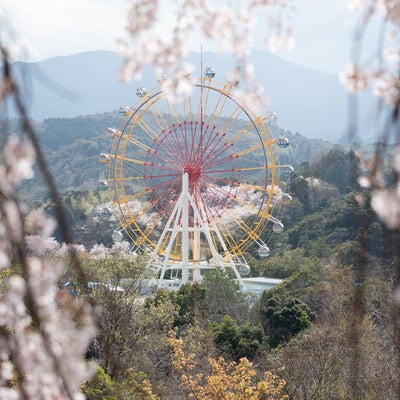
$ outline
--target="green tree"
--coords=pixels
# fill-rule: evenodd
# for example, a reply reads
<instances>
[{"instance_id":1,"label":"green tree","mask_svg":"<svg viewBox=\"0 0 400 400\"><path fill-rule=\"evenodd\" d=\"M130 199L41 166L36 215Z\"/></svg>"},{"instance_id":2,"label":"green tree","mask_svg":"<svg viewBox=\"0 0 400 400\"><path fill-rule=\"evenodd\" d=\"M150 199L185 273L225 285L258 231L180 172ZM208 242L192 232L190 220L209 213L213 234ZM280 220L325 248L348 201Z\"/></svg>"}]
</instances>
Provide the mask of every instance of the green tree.
<instances>
[{"instance_id":1,"label":"green tree","mask_svg":"<svg viewBox=\"0 0 400 400\"><path fill-rule=\"evenodd\" d=\"M239 290L239 285L228 272L220 268L208 271L205 275L203 281L205 292L204 302L207 306L207 318L211 321L221 321L225 315L229 315L235 318L246 318L248 309L248 305L245 301L244 295Z\"/></svg>"},{"instance_id":2,"label":"green tree","mask_svg":"<svg viewBox=\"0 0 400 400\"><path fill-rule=\"evenodd\" d=\"M87 400L118 400L118 391L115 384L110 377L102 368L98 368L96 373L84 386L82 390L85 395Z\"/></svg>"},{"instance_id":3,"label":"green tree","mask_svg":"<svg viewBox=\"0 0 400 400\"><path fill-rule=\"evenodd\" d=\"M290 184L290 189L289 191L293 197L297 198L301 203L301 204L306 215L311 211L309 191L309 186L307 180L302 175L296 175L291 178Z\"/></svg>"},{"instance_id":4,"label":"green tree","mask_svg":"<svg viewBox=\"0 0 400 400\"><path fill-rule=\"evenodd\" d=\"M358 186L357 183L359 160L353 151L347 152L340 146L335 146L326 153L321 156L319 160L313 162L310 171L311 175L315 176L323 180L336 186L340 191L343 194L354 189Z\"/></svg>"},{"instance_id":5,"label":"green tree","mask_svg":"<svg viewBox=\"0 0 400 400\"><path fill-rule=\"evenodd\" d=\"M290 207L289 207L283 211L283 219L285 226L290 227L301 220L304 217L305 213L303 203L296 197L294 197Z\"/></svg>"},{"instance_id":6,"label":"green tree","mask_svg":"<svg viewBox=\"0 0 400 400\"><path fill-rule=\"evenodd\" d=\"M200 283L193 284L188 283L181 286L178 290L176 294L176 301L179 308L179 318L178 325L188 324L192 324L196 321L198 321L204 317L206 305L205 302L206 289L204 285Z\"/></svg>"},{"instance_id":7,"label":"green tree","mask_svg":"<svg viewBox=\"0 0 400 400\"><path fill-rule=\"evenodd\" d=\"M293 250L288 250L283 253L282 256L274 256L258 260L253 260L251 264L251 270L254 274L269 277L280 278L284 279L307 269L314 270L315 275L322 272L322 262L314 257L305 257L305 250L301 248L297 248ZM307 285L307 280L302 283Z\"/></svg>"},{"instance_id":8,"label":"green tree","mask_svg":"<svg viewBox=\"0 0 400 400\"><path fill-rule=\"evenodd\" d=\"M260 300L259 311L262 324L266 335L269 336L271 346L275 347L281 343L287 342L290 338L296 335L303 330L309 328L314 319L314 315L307 305L298 299L283 292L276 291L272 293L265 291Z\"/></svg>"},{"instance_id":9,"label":"green tree","mask_svg":"<svg viewBox=\"0 0 400 400\"><path fill-rule=\"evenodd\" d=\"M375 256L380 257L384 255L384 243L383 230L381 224L377 222L373 222L368 228L369 241L368 248L370 253Z\"/></svg>"},{"instance_id":10,"label":"green tree","mask_svg":"<svg viewBox=\"0 0 400 400\"><path fill-rule=\"evenodd\" d=\"M240 358L245 357L252 360L258 352L267 348L267 338L264 334L263 329L261 325L255 325L248 322L244 324L238 324L234 319L229 316L225 316L222 322L212 324L213 336L217 349L226 357L233 360L238 361Z\"/></svg>"},{"instance_id":11,"label":"green tree","mask_svg":"<svg viewBox=\"0 0 400 400\"><path fill-rule=\"evenodd\" d=\"M350 266L355 265L360 257L361 253L364 251L361 245L358 241L347 241L337 246L335 250L335 261L341 266Z\"/></svg>"},{"instance_id":12,"label":"green tree","mask_svg":"<svg viewBox=\"0 0 400 400\"><path fill-rule=\"evenodd\" d=\"M103 368L98 368L96 374L83 386L82 391L85 395L87 400L159 400L159 397L153 393L150 382L145 374L141 372L134 372L132 369L126 370L122 382L113 381L110 376L104 372Z\"/></svg>"},{"instance_id":13,"label":"green tree","mask_svg":"<svg viewBox=\"0 0 400 400\"><path fill-rule=\"evenodd\" d=\"M214 340L216 344L218 350L226 356L234 359L239 338L238 335L238 328L237 324L233 318L229 316L225 316L223 320L219 323L215 323L212 325L213 333Z\"/></svg>"}]
</instances>

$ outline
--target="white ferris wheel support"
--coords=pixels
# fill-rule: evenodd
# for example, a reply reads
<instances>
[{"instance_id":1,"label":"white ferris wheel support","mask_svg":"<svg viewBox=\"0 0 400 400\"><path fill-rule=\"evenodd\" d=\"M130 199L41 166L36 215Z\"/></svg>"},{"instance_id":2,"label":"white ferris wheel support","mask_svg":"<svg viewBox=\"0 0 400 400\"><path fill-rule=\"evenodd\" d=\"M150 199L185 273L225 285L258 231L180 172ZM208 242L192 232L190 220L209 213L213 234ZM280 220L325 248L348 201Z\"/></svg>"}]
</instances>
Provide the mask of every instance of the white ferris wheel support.
<instances>
[{"instance_id":1,"label":"white ferris wheel support","mask_svg":"<svg viewBox=\"0 0 400 400\"><path fill-rule=\"evenodd\" d=\"M245 287L236 266L235 260L231 254L224 256L218 253L217 247L212 238L211 232L214 232L222 249L226 250L227 247L219 230L216 224L208 224L203 217L204 213L204 209L201 199L194 199L189 189L189 173L184 171L182 175L182 190L159 239L156 246L151 254L147 267L149 271L157 270L159 274L158 284L158 288L171 286L171 279L166 279L166 275L167 271L180 273L178 280L179 286L188 282L193 283L202 281L201 270L206 270L218 268L231 268L241 288ZM202 260L201 253L201 234L203 234L212 256L208 261ZM171 251L174 245L180 240L181 247L181 258L178 260L171 258ZM161 247L165 248L164 258L161 260L158 253ZM190 258L190 250L192 253L192 258Z\"/></svg>"}]
</instances>

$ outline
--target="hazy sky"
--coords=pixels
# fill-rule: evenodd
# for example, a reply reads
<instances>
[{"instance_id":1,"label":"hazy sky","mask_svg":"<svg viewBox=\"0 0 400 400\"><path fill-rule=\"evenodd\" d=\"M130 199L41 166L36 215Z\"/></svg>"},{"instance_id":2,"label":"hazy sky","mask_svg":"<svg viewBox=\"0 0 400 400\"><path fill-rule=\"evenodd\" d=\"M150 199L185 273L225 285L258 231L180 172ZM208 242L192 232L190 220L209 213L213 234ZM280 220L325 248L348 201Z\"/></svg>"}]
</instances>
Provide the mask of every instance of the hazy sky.
<instances>
[{"instance_id":1,"label":"hazy sky","mask_svg":"<svg viewBox=\"0 0 400 400\"><path fill-rule=\"evenodd\" d=\"M0 23L3 27L6 20L13 33L15 45L26 50L18 53L19 60L29 54L31 60L39 60L51 57L101 49L108 50L117 50L116 41L123 36L126 23L124 12L129 6L128 0L0 0ZM282 57L301 65L332 72L342 70L349 56L349 43L355 19L347 8L348 0L294 0L297 7L292 23L296 33L296 46L294 50L279 53ZM241 4L241 0L217 0L229 5ZM168 17L163 22L168 23Z\"/></svg>"}]
</instances>

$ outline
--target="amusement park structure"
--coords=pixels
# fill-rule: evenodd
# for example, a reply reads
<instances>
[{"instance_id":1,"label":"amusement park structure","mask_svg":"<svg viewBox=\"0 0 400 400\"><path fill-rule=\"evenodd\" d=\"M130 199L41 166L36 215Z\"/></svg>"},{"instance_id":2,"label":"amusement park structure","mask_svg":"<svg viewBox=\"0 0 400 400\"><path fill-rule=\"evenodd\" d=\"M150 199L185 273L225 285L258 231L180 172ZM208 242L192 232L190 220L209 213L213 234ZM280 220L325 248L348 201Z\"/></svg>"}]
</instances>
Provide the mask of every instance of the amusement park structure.
<instances>
[{"instance_id":1,"label":"amusement park structure","mask_svg":"<svg viewBox=\"0 0 400 400\"><path fill-rule=\"evenodd\" d=\"M201 281L206 270L222 268L231 272L243 288L242 276L249 274L249 268L244 257L245 251L256 250L261 258L270 252L260 235L267 229L279 234L284 230L283 224L272 214L276 206L291 202L291 197L282 190L282 176L292 173L293 167L279 162L278 148L287 148L290 142L284 137L273 138L271 126L276 123L276 113L268 112L266 117L258 117L235 97L236 83L218 83L214 81L215 71L209 67L201 78L193 81L193 93L178 102L172 102L159 87L149 92L143 86L137 89L138 102L133 106L123 106L119 109L120 119L116 126L108 129L108 135L112 140L110 152L100 154L100 161L105 164L104 173L99 179L98 189L110 191L119 224L113 235L114 241L129 237L135 249L148 255L147 270L148 278L156 282L157 287L178 287L184 283Z\"/></svg>"}]
</instances>

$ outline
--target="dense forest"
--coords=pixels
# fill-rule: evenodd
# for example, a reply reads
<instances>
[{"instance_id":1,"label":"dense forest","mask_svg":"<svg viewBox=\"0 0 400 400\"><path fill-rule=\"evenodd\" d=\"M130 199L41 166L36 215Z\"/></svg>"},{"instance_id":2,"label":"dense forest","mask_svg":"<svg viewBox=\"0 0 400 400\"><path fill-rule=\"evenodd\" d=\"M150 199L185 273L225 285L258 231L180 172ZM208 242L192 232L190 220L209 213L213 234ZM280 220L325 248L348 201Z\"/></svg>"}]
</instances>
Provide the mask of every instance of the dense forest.
<instances>
[{"instance_id":1,"label":"dense forest","mask_svg":"<svg viewBox=\"0 0 400 400\"><path fill-rule=\"evenodd\" d=\"M399 382L395 355L399 348L391 307L391 291L395 277L393 266L400 253L398 232L387 229L371 211L368 199L356 181L362 167L356 153L349 148L311 139L275 128L277 134L287 136L292 144L281 156L296 169L288 183L288 191L293 197L293 203L279 211L286 232L274 236L267 231L264 239L272 250L269 258L260 258L251 247L245 256L251 268L251 275L284 279L279 286L255 298L239 291L236 282L222 270L209 271L200 284L181 286L178 291L161 290L154 296L143 296L139 288L146 257L128 252L129 247L112 243L111 234L117 223L114 216L101 214L109 199L95 189L99 171L99 154L108 145L105 132L113 116L108 115L46 120L38 128L50 167L62 192L69 222L76 242L81 244L79 255L88 282L92 282L89 294L98 307L98 331L86 354L87 359L97 363L97 374L81 388L89 400L112 399L217 399L222 389L236 399L288 398L293 399L395 399ZM40 180L36 179L22 186L21 195L27 198L31 208L41 208L51 215L55 211ZM61 293L68 292L78 297L87 295L72 266L60 283ZM62 234L56 229L51 255L62 258Z\"/></svg>"}]
</instances>

